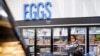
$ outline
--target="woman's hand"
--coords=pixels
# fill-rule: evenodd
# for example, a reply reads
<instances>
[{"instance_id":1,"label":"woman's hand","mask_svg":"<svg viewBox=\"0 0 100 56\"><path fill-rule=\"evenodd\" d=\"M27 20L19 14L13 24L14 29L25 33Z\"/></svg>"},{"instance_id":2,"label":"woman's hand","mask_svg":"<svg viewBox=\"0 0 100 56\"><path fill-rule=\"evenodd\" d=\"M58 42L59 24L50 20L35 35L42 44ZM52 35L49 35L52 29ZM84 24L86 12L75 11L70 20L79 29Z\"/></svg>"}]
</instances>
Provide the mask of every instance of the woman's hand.
<instances>
[{"instance_id":1,"label":"woman's hand","mask_svg":"<svg viewBox=\"0 0 100 56\"><path fill-rule=\"evenodd\" d=\"M69 49L69 45L64 45L64 49L68 50Z\"/></svg>"},{"instance_id":2,"label":"woman's hand","mask_svg":"<svg viewBox=\"0 0 100 56\"><path fill-rule=\"evenodd\" d=\"M74 44L75 47L79 46L77 45L79 44Z\"/></svg>"}]
</instances>

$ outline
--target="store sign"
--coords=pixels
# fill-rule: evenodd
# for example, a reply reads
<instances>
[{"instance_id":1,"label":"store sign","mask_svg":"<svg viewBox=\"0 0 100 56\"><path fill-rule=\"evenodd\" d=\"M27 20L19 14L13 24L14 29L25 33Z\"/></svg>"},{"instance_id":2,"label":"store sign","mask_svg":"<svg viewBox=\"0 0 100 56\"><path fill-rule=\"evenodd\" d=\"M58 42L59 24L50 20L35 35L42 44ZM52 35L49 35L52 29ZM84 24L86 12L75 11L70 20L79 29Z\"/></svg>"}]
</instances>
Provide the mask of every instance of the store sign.
<instances>
[{"instance_id":1,"label":"store sign","mask_svg":"<svg viewBox=\"0 0 100 56\"><path fill-rule=\"evenodd\" d=\"M50 2L46 1L48 2L43 3L45 2L40 2L36 3L32 2L34 3L27 3L23 5L24 9L23 16L24 14L24 20L32 20L45 19L50 19L52 16L52 10L51 12L52 6L52 2Z\"/></svg>"},{"instance_id":2,"label":"store sign","mask_svg":"<svg viewBox=\"0 0 100 56\"><path fill-rule=\"evenodd\" d=\"M13 17L14 17L15 21L26 20L38 20L53 19L63 18L68 15L64 13L66 13L65 10L66 12L66 7L64 6L68 3L65 4L65 0L5 0L7 4L7 5L9 8L11 12ZM67 12L69 16L71 14Z\"/></svg>"}]
</instances>

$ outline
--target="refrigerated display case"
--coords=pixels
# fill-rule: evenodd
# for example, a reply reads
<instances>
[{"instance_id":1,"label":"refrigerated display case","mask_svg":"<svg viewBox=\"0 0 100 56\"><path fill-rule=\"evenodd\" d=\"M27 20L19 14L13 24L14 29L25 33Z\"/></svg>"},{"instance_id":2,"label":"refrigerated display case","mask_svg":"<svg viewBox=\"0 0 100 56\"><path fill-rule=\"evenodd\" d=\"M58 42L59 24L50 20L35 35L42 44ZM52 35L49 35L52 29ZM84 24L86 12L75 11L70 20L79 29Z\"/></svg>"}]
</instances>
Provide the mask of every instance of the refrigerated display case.
<instances>
[{"instance_id":1,"label":"refrigerated display case","mask_svg":"<svg viewBox=\"0 0 100 56\"><path fill-rule=\"evenodd\" d=\"M34 51L35 44L34 46L35 42L35 29L33 27L32 29L28 28L26 29L22 29L22 35L24 39L24 40L27 45L29 49L30 55L33 56L34 56L34 53L35 49Z\"/></svg>"},{"instance_id":2,"label":"refrigerated display case","mask_svg":"<svg viewBox=\"0 0 100 56\"><path fill-rule=\"evenodd\" d=\"M100 46L100 27L89 27L89 52L91 56L97 56L95 55L99 56L100 55L99 51L100 52L99 50Z\"/></svg>"},{"instance_id":3,"label":"refrigerated display case","mask_svg":"<svg viewBox=\"0 0 100 56\"><path fill-rule=\"evenodd\" d=\"M23 29L22 32L23 37L27 45L34 45L35 32L35 30L33 29Z\"/></svg>"},{"instance_id":4,"label":"refrigerated display case","mask_svg":"<svg viewBox=\"0 0 100 56\"><path fill-rule=\"evenodd\" d=\"M97 53L98 52L97 47L100 42L100 27L89 27L89 31L87 31L87 27L51 27L53 28L49 27L45 28L39 27L41 28L35 28L31 28L31 31L33 31L32 35L28 34L30 33L26 33L30 31L27 30L30 28L24 29L23 30L24 33L23 34L25 38L24 39L30 38L26 36L30 36L28 35L32 36L36 33L36 36L33 37L36 38L36 43L33 44L33 45L29 45L30 46L31 46L30 49L32 51L34 50L33 46L35 47L36 47L36 55L39 56L68 56L67 50L65 46L68 41L69 36L71 35L75 35L79 43L79 47L82 52L84 55L85 56L87 56L88 53L88 49L89 50L89 54L88 56L95 56ZM37 31L35 33L34 29ZM89 32L89 38L88 36L87 32L88 34ZM35 46L34 46L35 44L37 45ZM34 40L35 42L35 39ZM89 49L88 48L89 46ZM54 51L51 51L52 50Z\"/></svg>"},{"instance_id":5,"label":"refrigerated display case","mask_svg":"<svg viewBox=\"0 0 100 56\"><path fill-rule=\"evenodd\" d=\"M53 28L53 56L66 56L67 55L65 47L66 41L67 43L68 35L68 29L66 28Z\"/></svg>"},{"instance_id":6,"label":"refrigerated display case","mask_svg":"<svg viewBox=\"0 0 100 56\"><path fill-rule=\"evenodd\" d=\"M84 56L86 53L86 45L87 47L86 42L87 42L86 39L87 39L86 34L86 27L72 27L71 30L71 34L69 35L75 35L77 40L78 40L79 46L79 48L82 52Z\"/></svg>"},{"instance_id":7,"label":"refrigerated display case","mask_svg":"<svg viewBox=\"0 0 100 56\"><path fill-rule=\"evenodd\" d=\"M36 32L37 30L37 39L36 37L37 41L36 39L37 43L36 46L37 54L36 52L37 56L51 56L51 29L49 28L37 28Z\"/></svg>"}]
</instances>

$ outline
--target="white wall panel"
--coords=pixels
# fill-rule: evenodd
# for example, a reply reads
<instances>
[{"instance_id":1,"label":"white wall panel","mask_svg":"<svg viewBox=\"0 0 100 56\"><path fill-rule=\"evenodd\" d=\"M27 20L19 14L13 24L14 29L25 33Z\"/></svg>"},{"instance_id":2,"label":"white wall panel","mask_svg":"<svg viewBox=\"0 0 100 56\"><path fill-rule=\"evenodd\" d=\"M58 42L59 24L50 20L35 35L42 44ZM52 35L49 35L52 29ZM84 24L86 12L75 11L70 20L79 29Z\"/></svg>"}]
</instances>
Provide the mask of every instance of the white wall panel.
<instances>
[{"instance_id":1,"label":"white wall panel","mask_svg":"<svg viewBox=\"0 0 100 56\"><path fill-rule=\"evenodd\" d=\"M51 1L52 3L52 9L51 7L52 11L51 9L52 13L52 18L62 18L77 17L85 17L96 16L100 16L100 0L6 0L8 6L11 11L12 14L16 21L17 20L23 20L23 15L24 17L23 12L23 4L26 3L34 3L32 2L36 3L41 2L45 3L47 1Z\"/></svg>"}]
</instances>

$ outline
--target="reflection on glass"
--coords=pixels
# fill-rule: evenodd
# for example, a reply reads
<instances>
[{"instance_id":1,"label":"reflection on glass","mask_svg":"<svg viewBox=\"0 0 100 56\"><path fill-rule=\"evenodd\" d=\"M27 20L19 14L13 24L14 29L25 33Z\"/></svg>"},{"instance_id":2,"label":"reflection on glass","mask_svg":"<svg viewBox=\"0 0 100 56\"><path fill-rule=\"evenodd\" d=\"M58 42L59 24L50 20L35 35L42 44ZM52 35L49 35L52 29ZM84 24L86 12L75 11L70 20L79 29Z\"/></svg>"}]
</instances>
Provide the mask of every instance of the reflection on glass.
<instances>
[{"instance_id":1,"label":"reflection on glass","mask_svg":"<svg viewBox=\"0 0 100 56\"><path fill-rule=\"evenodd\" d=\"M1 5L0 3L0 15L2 15L4 17L8 17L8 15L5 11Z\"/></svg>"},{"instance_id":2,"label":"reflection on glass","mask_svg":"<svg viewBox=\"0 0 100 56\"><path fill-rule=\"evenodd\" d=\"M43 56L50 56L50 52L51 48L50 50L51 46L50 47L51 43L51 29L47 28L38 28L37 31L37 55L40 56L40 55Z\"/></svg>"},{"instance_id":3,"label":"reflection on glass","mask_svg":"<svg viewBox=\"0 0 100 56\"><path fill-rule=\"evenodd\" d=\"M67 55L66 52L65 46L68 36L68 29L66 28L54 28L53 31L53 52L54 50L53 54L54 56L58 56Z\"/></svg>"},{"instance_id":4,"label":"reflection on glass","mask_svg":"<svg viewBox=\"0 0 100 56\"><path fill-rule=\"evenodd\" d=\"M34 42L35 38L34 40L35 36L35 32L34 29L23 29L23 31L22 31L24 39L27 45L34 45Z\"/></svg>"},{"instance_id":5,"label":"reflection on glass","mask_svg":"<svg viewBox=\"0 0 100 56\"><path fill-rule=\"evenodd\" d=\"M0 56L26 56L22 47L22 45L18 39L16 38L19 38L15 35L13 29L12 31L12 27L9 21L7 21L7 18L2 19L4 18L0 16Z\"/></svg>"},{"instance_id":6,"label":"reflection on glass","mask_svg":"<svg viewBox=\"0 0 100 56\"><path fill-rule=\"evenodd\" d=\"M24 39L27 45L34 45L34 36L35 38L34 33L35 35L34 29L23 29L22 31Z\"/></svg>"},{"instance_id":7,"label":"reflection on glass","mask_svg":"<svg viewBox=\"0 0 100 56\"><path fill-rule=\"evenodd\" d=\"M0 47L0 56L25 56L25 55L22 48L21 44L18 42L4 42L6 43L2 43L2 45Z\"/></svg>"},{"instance_id":8,"label":"reflection on glass","mask_svg":"<svg viewBox=\"0 0 100 56\"><path fill-rule=\"evenodd\" d=\"M27 44L31 55L34 55L34 45L35 41L34 43L35 39L35 31L32 27L31 29L27 28L28 29L22 29L22 34L26 44Z\"/></svg>"},{"instance_id":9,"label":"reflection on glass","mask_svg":"<svg viewBox=\"0 0 100 56\"><path fill-rule=\"evenodd\" d=\"M37 29L37 36L38 44L36 45L50 45L51 34L51 30L49 29Z\"/></svg>"},{"instance_id":10,"label":"reflection on glass","mask_svg":"<svg viewBox=\"0 0 100 56\"><path fill-rule=\"evenodd\" d=\"M100 27L90 27L89 30L89 44L90 42L89 47L89 54L92 56L100 56Z\"/></svg>"},{"instance_id":11,"label":"reflection on glass","mask_svg":"<svg viewBox=\"0 0 100 56\"><path fill-rule=\"evenodd\" d=\"M22 34L24 38L28 38L28 33L27 29L23 29Z\"/></svg>"},{"instance_id":12,"label":"reflection on glass","mask_svg":"<svg viewBox=\"0 0 100 56\"><path fill-rule=\"evenodd\" d=\"M8 20L13 18L8 18L8 14L7 13L1 5L0 3L0 56L26 56L25 49L21 46L24 45L20 42L23 42L19 40L19 36L15 36L18 35L14 33L14 30L12 25L10 21ZM21 38L21 37L20 36L20 38Z\"/></svg>"},{"instance_id":13,"label":"reflection on glass","mask_svg":"<svg viewBox=\"0 0 100 56\"><path fill-rule=\"evenodd\" d=\"M83 27L80 28L80 27L73 27L73 28L71 28L71 35L76 37L76 41L75 41L76 44L78 44L78 48L77 49L79 49L79 50L81 53L78 53L78 55L77 55L78 56L78 55L81 55L82 56L82 55L85 55L86 49L85 47L87 46L85 45L85 40L87 40L85 39L86 38L86 28ZM74 51L73 49L72 51ZM78 51L76 51L77 53ZM74 46L75 47L76 45ZM76 54L76 53L75 54ZM81 55L82 54L82 55Z\"/></svg>"}]
</instances>

